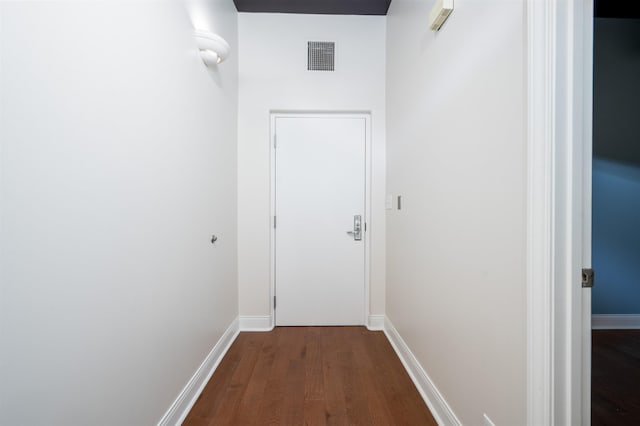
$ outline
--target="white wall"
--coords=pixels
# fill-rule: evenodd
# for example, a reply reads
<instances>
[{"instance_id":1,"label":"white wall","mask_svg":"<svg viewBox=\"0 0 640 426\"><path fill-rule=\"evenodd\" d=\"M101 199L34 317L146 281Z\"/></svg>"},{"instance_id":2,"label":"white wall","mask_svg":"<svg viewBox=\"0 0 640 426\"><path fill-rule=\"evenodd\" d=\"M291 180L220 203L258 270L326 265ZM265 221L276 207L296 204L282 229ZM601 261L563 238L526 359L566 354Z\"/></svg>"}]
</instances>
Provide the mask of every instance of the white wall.
<instances>
[{"instance_id":1,"label":"white wall","mask_svg":"<svg viewBox=\"0 0 640 426\"><path fill-rule=\"evenodd\" d=\"M159 420L237 314L236 221L237 14L231 0L204 3L160 1L112 2L108 1L0 2L1 111L0 324L0 424L40 425L153 424ZM231 57L216 71L207 71L197 53L193 37L194 21L219 33L233 46ZM216 247L209 243L212 232L220 236Z\"/></svg>"},{"instance_id":2,"label":"white wall","mask_svg":"<svg viewBox=\"0 0 640 426\"><path fill-rule=\"evenodd\" d=\"M376 16L339 16L239 13L240 62L240 79L238 145L238 223L240 314L248 316L270 315L270 146L269 139L270 111L345 111L372 112L372 217L370 221L372 242L371 257L371 314L384 314L385 241L384 193L385 177L385 92L384 88L385 38L385 17ZM336 72L312 72L306 70L307 41L336 41Z\"/></svg>"},{"instance_id":3,"label":"white wall","mask_svg":"<svg viewBox=\"0 0 640 426\"><path fill-rule=\"evenodd\" d=\"M387 191L403 197L403 208L387 213L387 315L461 422L466 425L481 425L484 412L498 425L521 425L526 423L525 268L525 207L526 185L525 110L525 2L514 0L457 0L454 11L439 33L428 30L428 14L434 1L393 0L387 20Z\"/></svg>"}]
</instances>

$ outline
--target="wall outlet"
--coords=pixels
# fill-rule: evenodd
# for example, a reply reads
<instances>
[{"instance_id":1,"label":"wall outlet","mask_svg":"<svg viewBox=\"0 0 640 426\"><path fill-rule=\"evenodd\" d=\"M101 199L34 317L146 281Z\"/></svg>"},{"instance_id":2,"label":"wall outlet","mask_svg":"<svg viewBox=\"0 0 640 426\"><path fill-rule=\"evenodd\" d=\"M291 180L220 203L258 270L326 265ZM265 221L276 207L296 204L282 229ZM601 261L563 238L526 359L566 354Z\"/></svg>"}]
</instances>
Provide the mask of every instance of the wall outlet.
<instances>
[{"instance_id":1,"label":"wall outlet","mask_svg":"<svg viewBox=\"0 0 640 426\"><path fill-rule=\"evenodd\" d=\"M486 413L484 415L483 413L484 426L496 426L488 416Z\"/></svg>"}]
</instances>

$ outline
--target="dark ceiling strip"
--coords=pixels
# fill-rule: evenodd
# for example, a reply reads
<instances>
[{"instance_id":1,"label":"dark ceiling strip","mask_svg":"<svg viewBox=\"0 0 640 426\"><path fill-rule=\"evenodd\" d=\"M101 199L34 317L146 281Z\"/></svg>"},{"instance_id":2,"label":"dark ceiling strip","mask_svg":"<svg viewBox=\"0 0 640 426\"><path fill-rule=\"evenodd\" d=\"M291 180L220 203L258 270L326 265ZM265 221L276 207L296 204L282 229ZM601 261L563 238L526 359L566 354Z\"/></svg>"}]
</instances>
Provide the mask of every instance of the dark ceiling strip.
<instances>
[{"instance_id":1,"label":"dark ceiling strip","mask_svg":"<svg viewBox=\"0 0 640 426\"><path fill-rule=\"evenodd\" d=\"M636 0L595 0L595 7L594 16L598 18L619 18L640 19L640 2Z\"/></svg>"},{"instance_id":2,"label":"dark ceiling strip","mask_svg":"<svg viewBox=\"0 0 640 426\"><path fill-rule=\"evenodd\" d=\"M329 14L352 15L386 15L390 4L392 0L233 0L239 12L285 13L312 14Z\"/></svg>"}]
</instances>

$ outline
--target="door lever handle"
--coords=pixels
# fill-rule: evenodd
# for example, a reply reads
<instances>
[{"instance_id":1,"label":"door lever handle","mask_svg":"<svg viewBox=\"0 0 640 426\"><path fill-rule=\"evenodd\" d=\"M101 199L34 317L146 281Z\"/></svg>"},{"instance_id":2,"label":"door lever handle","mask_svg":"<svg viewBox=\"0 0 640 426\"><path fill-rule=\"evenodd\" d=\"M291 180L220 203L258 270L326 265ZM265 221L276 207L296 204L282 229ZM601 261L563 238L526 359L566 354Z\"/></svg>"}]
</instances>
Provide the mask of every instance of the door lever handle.
<instances>
[{"instance_id":1,"label":"door lever handle","mask_svg":"<svg viewBox=\"0 0 640 426\"><path fill-rule=\"evenodd\" d=\"M354 226L352 231L347 231L347 234L353 237L355 241L359 241L362 240L362 216L360 215L355 215L354 218Z\"/></svg>"}]
</instances>

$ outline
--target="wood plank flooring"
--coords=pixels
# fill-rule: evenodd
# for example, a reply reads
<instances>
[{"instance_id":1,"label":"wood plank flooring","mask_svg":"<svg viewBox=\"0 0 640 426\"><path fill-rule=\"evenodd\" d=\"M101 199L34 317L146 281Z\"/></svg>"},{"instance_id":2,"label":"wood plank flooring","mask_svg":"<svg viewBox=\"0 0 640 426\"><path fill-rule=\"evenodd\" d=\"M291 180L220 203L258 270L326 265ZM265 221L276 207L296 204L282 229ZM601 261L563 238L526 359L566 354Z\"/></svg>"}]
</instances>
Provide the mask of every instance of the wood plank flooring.
<instances>
[{"instance_id":1,"label":"wood plank flooring","mask_svg":"<svg viewBox=\"0 0 640 426\"><path fill-rule=\"evenodd\" d=\"M592 426L613 426L640 425L640 330L593 330L592 335Z\"/></svg>"},{"instance_id":2,"label":"wood plank flooring","mask_svg":"<svg viewBox=\"0 0 640 426\"><path fill-rule=\"evenodd\" d=\"M279 327L268 333L244 332L239 335L218 367L185 421L183 425L367 425L419 425L436 426L435 421L383 333L369 331L363 327Z\"/></svg>"}]
</instances>

